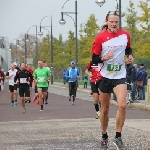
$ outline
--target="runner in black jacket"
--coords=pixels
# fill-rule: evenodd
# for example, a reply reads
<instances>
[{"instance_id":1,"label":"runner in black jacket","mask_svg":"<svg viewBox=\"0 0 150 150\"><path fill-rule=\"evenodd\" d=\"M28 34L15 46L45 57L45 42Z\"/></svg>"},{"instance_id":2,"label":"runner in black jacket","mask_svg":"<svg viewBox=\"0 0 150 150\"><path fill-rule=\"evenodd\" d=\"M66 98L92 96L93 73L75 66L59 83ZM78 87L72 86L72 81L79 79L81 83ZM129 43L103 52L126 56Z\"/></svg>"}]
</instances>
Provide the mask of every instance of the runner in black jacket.
<instances>
[{"instance_id":1,"label":"runner in black jacket","mask_svg":"<svg viewBox=\"0 0 150 150\"><path fill-rule=\"evenodd\" d=\"M26 100L30 100L30 95L29 86L31 81L33 81L33 78L31 73L25 69L25 63L21 63L20 70L18 70L14 79L15 82L19 84L19 93L22 106L24 110L23 111L24 114L26 112L24 98L24 95Z\"/></svg>"}]
</instances>

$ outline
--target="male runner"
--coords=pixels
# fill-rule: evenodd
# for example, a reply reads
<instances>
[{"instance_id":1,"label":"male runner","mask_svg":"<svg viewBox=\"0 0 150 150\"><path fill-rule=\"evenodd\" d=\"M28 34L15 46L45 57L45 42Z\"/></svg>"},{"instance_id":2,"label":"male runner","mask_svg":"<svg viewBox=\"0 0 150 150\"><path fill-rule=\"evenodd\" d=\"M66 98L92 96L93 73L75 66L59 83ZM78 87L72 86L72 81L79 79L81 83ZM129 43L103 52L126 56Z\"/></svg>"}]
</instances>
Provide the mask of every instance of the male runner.
<instances>
[{"instance_id":1,"label":"male runner","mask_svg":"<svg viewBox=\"0 0 150 150\"><path fill-rule=\"evenodd\" d=\"M100 72L99 72L98 68L98 64L93 64L92 61L90 61L87 66L85 72L89 77L90 78L91 86L92 91L93 95L94 104L96 112L97 116L96 114L96 118L97 120L100 116L100 112L99 109L100 99L99 95L98 86L99 81L101 78Z\"/></svg>"},{"instance_id":2,"label":"male runner","mask_svg":"<svg viewBox=\"0 0 150 150\"><path fill-rule=\"evenodd\" d=\"M9 83L10 99L11 99L11 106L16 106L17 105L17 101L16 94L14 91L14 88L16 83L14 81L15 75L16 77L17 69L16 70L14 64L11 64L10 68L6 74L6 79L10 80L8 81Z\"/></svg>"},{"instance_id":3,"label":"male runner","mask_svg":"<svg viewBox=\"0 0 150 150\"><path fill-rule=\"evenodd\" d=\"M65 76L68 80L69 88L69 101L71 101L71 96L73 98L72 103L72 105L75 105L74 101L75 102L76 93L78 85L77 81L80 76L80 74L78 68L77 69L75 61L71 61L71 66L67 68L69 69L66 70Z\"/></svg>"},{"instance_id":4,"label":"male runner","mask_svg":"<svg viewBox=\"0 0 150 150\"><path fill-rule=\"evenodd\" d=\"M118 150L126 150L126 149L122 141L121 134L125 119L126 111L126 97L127 93L126 78L126 74L125 63L124 58L125 54L128 55L128 62L132 63L133 62L132 51L130 47L130 37L128 33L126 31L122 30L118 30L119 22L119 17L117 12L115 11L109 11L106 17L106 23L108 26L107 30L104 31L97 35L93 44L92 50L93 56L92 55L92 60L95 64L99 63L99 70L102 77L102 78L99 83L100 94L101 106L101 113L100 117L102 134L101 146L101 150L107 150L108 148L108 140L107 129L109 117L108 116L110 100L111 93L113 90L116 95L118 103L118 110L116 116L116 135L113 141L114 145L116 146Z\"/></svg>"},{"instance_id":5,"label":"male runner","mask_svg":"<svg viewBox=\"0 0 150 150\"><path fill-rule=\"evenodd\" d=\"M29 90L30 80L33 80L32 74L24 68L26 67L25 64L26 63L21 63L20 70L18 70L14 79L15 82L19 84L19 93L21 102L23 109L23 113L27 112L26 111L25 105L25 101L23 101L26 99L26 100L30 100L30 92ZM25 97L25 99L24 99L24 95Z\"/></svg>"},{"instance_id":6,"label":"male runner","mask_svg":"<svg viewBox=\"0 0 150 150\"><path fill-rule=\"evenodd\" d=\"M3 70L2 72L0 67L0 93L1 91L1 84L3 84L4 75Z\"/></svg>"},{"instance_id":7,"label":"male runner","mask_svg":"<svg viewBox=\"0 0 150 150\"><path fill-rule=\"evenodd\" d=\"M47 68L43 67L43 63L42 61L38 61L38 70L37 68L34 72L34 80L37 84L39 98L39 102L41 106L40 112L41 111L43 111L43 99L45 99L47 94L48 88L48 80L50 80L50 77L51 75Z\"/></svg>"}]
</instances>

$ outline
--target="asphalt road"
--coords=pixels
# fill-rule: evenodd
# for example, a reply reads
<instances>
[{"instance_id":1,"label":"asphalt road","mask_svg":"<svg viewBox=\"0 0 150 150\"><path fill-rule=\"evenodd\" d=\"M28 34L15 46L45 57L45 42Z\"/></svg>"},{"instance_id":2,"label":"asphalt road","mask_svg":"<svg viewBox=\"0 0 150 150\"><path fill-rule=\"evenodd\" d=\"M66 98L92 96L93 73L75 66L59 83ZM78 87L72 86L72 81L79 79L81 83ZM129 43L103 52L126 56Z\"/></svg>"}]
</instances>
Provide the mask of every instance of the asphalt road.
<instances>
[{"instance_id":1,"label":"asphalt road","mask_svg":"<svg viewBox=\"0 0 150 150\"><path fill-rule=\"evenodd\" d=\"M24 114L22 114L22 109L20 103L16 106L10 106L10 101L7 82L4 91L2 91L0 99L0 146L1 146L0 150L99 150L101 137L100 126L99 120L94 119L96 115L92 99L87 93L77 91L77 98L75 102L75 106L72 106L68 99L68 90L51 87L49 89L49 96L48 105L44 105L44 111L40 113L40 108L35 104L31 103L26 105L27 112ZM149 126L150 122L150 112L148 111L132 109L133 108L127 108L127 113L125 125L123 131L123 138L128 150L150 150L150 130ZM110 119L108 128L109 142L109 150L116 150L112 143L114 137L115 131L115 117L117 109L117 106L111 104L109 113Z\"/></svg>"}]
</instances>

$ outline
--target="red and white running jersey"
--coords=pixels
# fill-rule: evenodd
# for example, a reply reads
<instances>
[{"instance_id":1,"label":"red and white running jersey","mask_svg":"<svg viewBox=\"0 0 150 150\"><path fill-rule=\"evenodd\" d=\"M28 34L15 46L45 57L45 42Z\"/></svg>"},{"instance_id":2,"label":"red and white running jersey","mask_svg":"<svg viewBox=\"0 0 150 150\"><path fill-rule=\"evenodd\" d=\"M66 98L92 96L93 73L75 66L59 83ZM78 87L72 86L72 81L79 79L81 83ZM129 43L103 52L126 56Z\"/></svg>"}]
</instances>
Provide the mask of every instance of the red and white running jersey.
<instances>
[{"instance_id":1,"label":"red and white running jersey","mask_svg":"<svg viewBox=\"0 0 150 150\"><path fill-rule=\"evenodd\" d=\"M101 57L105 56L110 50L113 50L114 52L114 56L113 58L103 62L104 63L99 63L99 68L100 74L104 77L111 79L116 79L125 78L126 76L125 62L124 59L125 53L125 49L130 47L130 37L128 33L126 31L122 30L118 30L117 33L110 33L106 30L107 31L102 32L99 34L96 37L92 47L92 53L100 56Z\"/></svg>"},{"instance_id":2,"label":"red and white running jersey","mask_svg":"<svg viewBox=\"0 0 150 150\"><path fill-rule=\"evenodd\" d=\"M87 66L86 68L89 72L91 69L92 75L92 76L90 80L91 82L95 82L99 81L102 77L98 69L98 64L93 64L92 61L90 61Z\"/></svg>"}]
</instances>

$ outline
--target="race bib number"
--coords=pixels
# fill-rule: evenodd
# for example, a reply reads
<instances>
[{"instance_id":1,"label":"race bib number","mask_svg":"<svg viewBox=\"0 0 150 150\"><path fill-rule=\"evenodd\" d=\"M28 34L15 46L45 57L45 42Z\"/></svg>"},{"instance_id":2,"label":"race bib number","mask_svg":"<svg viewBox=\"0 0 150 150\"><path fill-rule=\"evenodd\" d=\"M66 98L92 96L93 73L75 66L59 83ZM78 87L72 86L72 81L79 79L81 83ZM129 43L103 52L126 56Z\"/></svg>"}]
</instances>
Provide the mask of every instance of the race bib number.
<instances>
[{"instance_id":1,"label":"race bib number","mask_svg":"<svg viewBox=\"0 0 150 150\"><path fill-rule=\"evenodd\" d=\"M38 79L38 82L44 82L45 78L46 77L38 77L37 81Z\"/></svg>"},{"instance_id":2,"label":"race bib number","mask_svg":"<svg viewBox=\"0 0 150 150\"><path fill-rule=\"evenodd\" d=\"M27 78L20 78L20 83L27 83Z\"/></svg>"},{"instance_id":3,"label":"race bib number","mask_svg":"<svg viewBox=\"0 0 150 150\"><path fill-rule=\"evenodd\" d=\"M107 67L107 71L109 71L109 73L116 73L120 71L122 67L122 64L108 64Z\"/></svg>"}]
</instances>

